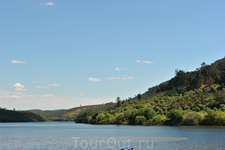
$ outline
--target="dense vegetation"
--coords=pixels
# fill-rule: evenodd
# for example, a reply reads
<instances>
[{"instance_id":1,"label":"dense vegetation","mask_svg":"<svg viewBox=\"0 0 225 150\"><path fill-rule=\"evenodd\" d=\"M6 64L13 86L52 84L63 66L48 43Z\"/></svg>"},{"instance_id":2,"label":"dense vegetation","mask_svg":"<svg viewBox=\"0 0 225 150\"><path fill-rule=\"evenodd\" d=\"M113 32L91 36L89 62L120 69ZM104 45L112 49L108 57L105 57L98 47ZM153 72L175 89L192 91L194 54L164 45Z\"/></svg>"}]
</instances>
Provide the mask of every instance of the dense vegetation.
<instances>
[{"instance_id":1,"label":"dense vegetation","mask_svg":"<svg viewBox=\"0 0 225 150\"><path fill-rule=\"evenodd\" d=\"M0 109L0 122L41 122L48 121L47 119L37 114L27 111L16 111L10 110Z\"/></svg>"},{"instance_id":2,"label":"dense vegetation","mask_svg":"<svg viewBox=\"0 0 225 150\"><path fill-rule=\"evenodd\" d=\"M75 120L78 123L105 124L121 124L144 125L160 124L179 125L225 125L225 58L223 58L210 65L209 66L202 62L201 67L192 72L187 72L180 70L175 71L176 75L174 78L159 85L148 89L144 94L139 94L133 98L130 98L126 100L121 100L118 96L117 101L117 105L113 108L95 113L90 111L82 114Z\"/></svg>"},{"instance_id":3,"label":"dense vegetation","mask_svg":"<svg viewBox=\"0 0 225 150\"><path fill-rule=\"evenodd\" d=\"M94 105L86 106L76 107L71 109L55 111L51 111L33 110L28 110L31 112L38 114L47 118L50 120L55 121L74 121L74 117L76 119L78 115L83 114L88 112L92 112L95 113L99 111L107 110L114 107L117 104L113 103L106 103L108 104Z\"/></svg>"}]
</instances>

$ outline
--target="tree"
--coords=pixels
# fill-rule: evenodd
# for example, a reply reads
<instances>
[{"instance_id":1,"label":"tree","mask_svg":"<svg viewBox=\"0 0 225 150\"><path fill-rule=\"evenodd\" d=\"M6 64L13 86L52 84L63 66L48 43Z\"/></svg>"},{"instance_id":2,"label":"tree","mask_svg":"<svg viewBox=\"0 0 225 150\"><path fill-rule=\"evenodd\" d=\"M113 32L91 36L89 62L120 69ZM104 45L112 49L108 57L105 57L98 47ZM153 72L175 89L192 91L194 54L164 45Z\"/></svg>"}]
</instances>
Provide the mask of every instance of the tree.
<instances>
[{"instance_id":1,"label":"tree","mask_svg":"<svg viewBox=\"0 0 225 150\"><path fill-rule=\"evenodd\" d=\"M141 98L141 95L139 93L138 95L138 100L142 99Z\"/></svg>"},{"instance_id":2,"label":"tree","mask_svg":"<svg viewBox=\"0 0 225 150\"><path fill-rule=\"evenodd\" d=\"M169 111L168 118L170 118L170 123L174 124L181 123L183 121L184 117L184 111L175 109L173 109Z\"/></svg>"},{"instance_id":3,"label":"tree","mask_svg":"<svg viewBox=\"0 0 225 150\"><path fill-rule=\"evenodd\" d=\"M152 119L153 119L156 114L154 110L150 108L146 108L148 109L145 109L145 117L147 120Z\"/></svg>"},{"instance_id":4,"label":"tree","mask_svg":"<svg viewBox=\"0 0 225 150\"><path fill-rule=\"evenodd\" d=\"M135 122L137 125L141 125L146 122L146 118L143 116L136 116L135 121Z\"/></svg>"},{"instance_id":5,"label":"tree","mask_svg":"<svg viewBox=\"0 0 225 150\"><path fill-rule=\"evenodd\" d=\"M116 99L117 103L117 107L121 107L122 105L120 98L121 97L117 97L117 101Z\"/></svg>"}]
</instances>

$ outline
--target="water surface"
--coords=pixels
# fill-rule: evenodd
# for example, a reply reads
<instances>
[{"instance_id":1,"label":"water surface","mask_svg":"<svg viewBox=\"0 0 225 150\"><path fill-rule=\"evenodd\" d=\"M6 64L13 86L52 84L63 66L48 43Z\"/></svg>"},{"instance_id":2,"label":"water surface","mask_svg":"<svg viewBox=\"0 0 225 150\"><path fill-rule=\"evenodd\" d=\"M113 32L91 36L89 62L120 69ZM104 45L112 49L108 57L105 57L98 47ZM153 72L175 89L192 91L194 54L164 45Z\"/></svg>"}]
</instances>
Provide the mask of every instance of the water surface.
<instances>
[{"instance_id":1,"label":"water surface","mask_svg":"<svg viewBox=\"0 0 225 150\"><path fill-rule=\"evenodd\" d=\"M124 146L128 146L128 140L132 140L129 144L137 149L168 150L194 149L215 150L225 149L225 127L199 126L128 126L106 125L99 125L77 124L73 122L37 122L33 123L0 123L0 149L9 150L19 150L17 149L26 150L64 150L87 149L113 149L117 150Z\"/></svg>"}]
</instances>

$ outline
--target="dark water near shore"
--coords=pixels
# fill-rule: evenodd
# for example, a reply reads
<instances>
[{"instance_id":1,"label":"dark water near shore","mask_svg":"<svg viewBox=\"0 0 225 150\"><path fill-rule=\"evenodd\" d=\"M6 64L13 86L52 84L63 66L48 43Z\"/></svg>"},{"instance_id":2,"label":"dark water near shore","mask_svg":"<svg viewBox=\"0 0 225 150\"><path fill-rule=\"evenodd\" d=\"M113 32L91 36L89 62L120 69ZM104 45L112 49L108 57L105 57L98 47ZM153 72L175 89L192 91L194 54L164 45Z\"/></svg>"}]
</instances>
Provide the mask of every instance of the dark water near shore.
<instances>
[{"instance_id":1,"label":"dark water near shore","mask_svg":"<svg viewBox=\"0 0 225 150\"><path fill-rule=\"evenodd\" d=\"M101 150L99 149L108 150L113 149L118 150L124 146L133 145L135 150L141 149L164 150L178 150L187 149L191 150L195 149L198 150L202 149L207 150L221 150L225 149L225 127L196 126L127 126L105 125L96 125L76 124L73 122L40 122L36 123L0 123L0 150L57 150L94 149Z\"/></svg>"}]
</instances>

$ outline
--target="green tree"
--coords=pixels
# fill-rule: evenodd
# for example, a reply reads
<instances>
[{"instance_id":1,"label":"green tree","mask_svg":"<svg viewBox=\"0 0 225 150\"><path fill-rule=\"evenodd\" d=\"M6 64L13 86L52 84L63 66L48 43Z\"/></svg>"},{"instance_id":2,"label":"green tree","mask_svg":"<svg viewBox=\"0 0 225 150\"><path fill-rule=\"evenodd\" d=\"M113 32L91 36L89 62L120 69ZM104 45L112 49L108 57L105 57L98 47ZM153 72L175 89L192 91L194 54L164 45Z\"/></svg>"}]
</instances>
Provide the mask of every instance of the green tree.
<instances>
[{"instance_id":1,"label":"green tree","mask_svg":"<svg viewBox=\"0 0 225 150\"><path fill-rule=\"evenodd\" d=\"M145 123L146 122L146 118L143 116L136 116L135 121L135 122L137 125L141 125Z\"/></svg>"},{"instance_id":2,"label":"green tree","mask_svg":"<svg viewBox=\"0 0 225 150\"><path fill-rule=\"evenodd\" d=\"M185 118L183 124L188 125L196 125L200 124L203 119L203 115L197 112L190 111L190 113L189 111Z\"/></svg>"},{"instance_id":3,"label":"green tree","mask_svg":"<svg viewBox=\"0 0 225 150\"><path fill-rule=\"evenodd\" d=\"M129 121L131 116L131 112L130 111L126 111L124 114L125 119L128 121Z\"/></svg>"},{"instance_id":4,"label":"green tree","mask_svg":"<svg viewBox=\"0 0 225 150\"><path fill-rule=\"evenodd\" d=\"M170 110L168 114L168 118L170 118L170 121L169 122L173 124L177 124L181 123L184 119L184 111L176 109L171 109L173 110Z\"/></svg>"},{"instance_id":5,"label":"green tree","mask_svg":"<svg viewBox=\"0 0 225 150\"><path fill-rule=\"evenodd\" d=\"M120 97L117 97L116 103L117 101L117 107L121 107L122 105Z\"/></svg>"},{"instance_id":6,"label":"green tree","mask_svg":"<svg viewBox=\"0 0 225 150\"><path fill-rule=\"evenodd\" d=\"M139 93L137 97L138 97L138 101L139 100L141 99L141 95Z\"/></svg>"},{"instance_id":7,"label":"green tree","mask_svg":"<svg viewBox=\"0 0 225 150\"><path fill-rule=\"evenodd\" d=\"M153 119L156 114L154 110L152 108L148 108L146 109L145 110L144 115L147 120L152 119Z\"/></svg>"},{"instance_id":8,"label":"green tree","mask_svg":"<svg viewBox=\"0 0 225 150\"><path fill-rule=\"evenodd\" d=\"M102 113L100 114L98 114L98 116L96 118L99 123L104 119L105 119L105 115Z\"/></svg>"}]
</instances>

